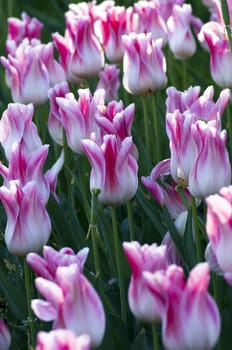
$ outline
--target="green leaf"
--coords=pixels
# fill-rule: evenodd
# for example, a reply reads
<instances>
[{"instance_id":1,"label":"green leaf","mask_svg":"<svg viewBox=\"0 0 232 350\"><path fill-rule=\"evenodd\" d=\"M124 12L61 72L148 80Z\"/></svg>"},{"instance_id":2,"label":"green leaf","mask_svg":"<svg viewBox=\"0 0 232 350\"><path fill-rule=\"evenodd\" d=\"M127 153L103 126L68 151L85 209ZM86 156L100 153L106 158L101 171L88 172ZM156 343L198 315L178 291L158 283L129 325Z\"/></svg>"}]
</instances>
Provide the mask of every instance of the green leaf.
<instances>
[{"instance_id":1,"label":"green leaf","mask_svg":"<svg viewBox=\"0 0 232 350\"><path fill-rule=\"evenodd\" d=\"M142 329L140 333L136 336L135 340L132 345L130 349L131 350L147 350L148 348L147 340L146 337L146 333L145 329Z\"/></svg>"}]
</instances>

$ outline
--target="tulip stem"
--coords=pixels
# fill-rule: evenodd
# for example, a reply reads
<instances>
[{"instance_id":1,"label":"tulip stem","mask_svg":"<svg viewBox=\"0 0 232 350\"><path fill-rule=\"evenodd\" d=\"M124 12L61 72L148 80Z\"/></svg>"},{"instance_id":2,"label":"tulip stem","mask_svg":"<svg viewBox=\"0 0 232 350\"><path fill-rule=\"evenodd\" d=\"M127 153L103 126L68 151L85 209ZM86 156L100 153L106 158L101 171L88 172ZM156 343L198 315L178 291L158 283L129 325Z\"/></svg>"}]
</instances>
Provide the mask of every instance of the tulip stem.
<instances>
[{"instance_id":1,"label":"tulip stem","mask_svg":"<svg viewBox=\"0 0 232 350\"><path fill-rule=\"evenodd\" d=\"M153 93L152 98L152 105L153 123L154 127L155 143L155 164L157 164L159 162L160 158L160 134L161 130L160 130L158 117L155 100L155 96Z\"/></svg>"},{"instance_id":2,"label":"tulip stem","mask_svg":"<svg viewBox=\"0 0 232 350\"><path fill-rule=\"evenodd\" d=\"M28 349L31 349L31 345L33 348L34 344L35 338L34 326L33 315L31 307L31 272L29 267L27 264L26 259L24 259L24 273L25 285L27 302L28 314L29 333L28 342Z\"/></svg>"},{"instance_id":3,"label":"tulip stem","mask_svg":"<svg viewBox=\"0 0 232 350\"><path fill-rule=\"evenodd\" d=\"M153 350L158 350L159 348L159 339L157 329L157 324L153 323L152 325L152 329L153 345Z\"/></svg>"},{"instance_id":4,"label":"tulip stem","mask_svg":"<svg viewBox=\"0 0 232 350\"><path fill-rule=\"evenodd\" d=\"M135 237L134 238L134 234L133 219L131 206L131 202L129 202L131 201L127 202L127 209L128 219L129 227L130 237L130 241L134 241Z\"/></svg>"},{"instance_id":5,"label":"tulip stem","mask_svg":"<svg viewBox=\"0 0 232 350\"><path fill-rule=\"evenodd\" d=\"M192 213L193 223L193 229L195 237L196 242L196 246L197 258L198 262L204 261L203 260L201 248L201 243L199 230L198 223L197 214L196 201L194 196L191 196Z\"/></svg>"},{"instance_id":6,"label":"tulip stem","mask_svg":"<svg viewBox=\"0 0 232 350\"><path fill-rule=\"evenodd\" d=\"M144 125L145 139L145 145L149 156L150 156L151 148L150 149L151 145L149 129L149 122L147 106L146 96L142 96L143 108Z\"/></svg>"},{"instance_id":7,"label":"tulip stem","mask_svg":"<svg viewBox=\"0 0 232 350\"><path fill-rule=\"evenodd\" d=\"M116 261L117 271L117 275L119 288L120 296L121 312L121 316L122 320L126 323L126 318L127 312L126 305L125 290L123 276L123 271L122 260L120 256L120 250L119 252L120 244L118 233L118 228L116 215L116 211L114 207L111 207L112 224L113 228L113 232L114 244Z\"/></svg>"},{"instance_id":8,"label":"tulip stem","mask_svg":"<svg viewBox=\"0 0 232 350\"><path fill-rule=\"evenodd\" d=\"M98 198L98 194L100 193L100 189L92 189L91 194L92 192L91 205L91 209L90 218L89 229L88 233L91 233L92 244L93 250L94 262L95 268L96 278L100 277L101 273L100 268L100 261L98 252L97 239L98 234L97 223L97 218Z\"/></svg>"}]
</instances>

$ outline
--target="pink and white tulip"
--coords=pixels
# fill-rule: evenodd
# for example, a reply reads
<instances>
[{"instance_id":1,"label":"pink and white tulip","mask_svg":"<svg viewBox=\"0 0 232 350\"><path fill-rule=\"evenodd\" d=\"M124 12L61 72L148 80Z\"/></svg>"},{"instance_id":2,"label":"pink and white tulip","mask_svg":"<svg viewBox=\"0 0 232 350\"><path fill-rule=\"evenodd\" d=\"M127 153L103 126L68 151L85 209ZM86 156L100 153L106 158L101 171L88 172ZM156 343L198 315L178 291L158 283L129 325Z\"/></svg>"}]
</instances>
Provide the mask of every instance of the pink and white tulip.
<instances>
[{"instance_id":1,"label":"pink and white tulip","mask_svg":"<svg viewBox=\"0 0 232 350\"><path fill-rule=\"evenodd\" d=\"M123 61L123 87L130 93L136 95L143 95L164 88L167 82L166 71L166 62L165 57L162 51L162 39L153 40L151 32L146 34L142 33L139 34L131 33L128 35L124 35L122 38L125 47L125 51Z\"/></svg>"},{"instance_id":2,"label":"pink and white tulip","mask_svg":"<svg viewBox=\"0 0 232 350\"><path fill-rule=\"evenodd\" d=\"M148 288L156 295L158 288L160 293L166 300L166 309L163 314L162 323L162 338L165 350L209 350L214 348L218 339L220 331L220 316L218 308L214 300L207 290L210 278L210 271L207 263L198 263L190 272L187 281L185 281L183 268L171 264L165 272L152 274L145 271L144 275Z\"/></svg>"},{"instance_id":3,"label":"pink and white tulip","mask_svg":"<svg viewBox=\"0 0 232 350\"><path fill-rule=\"evenodd\" d=\"M166 254L166 245L158 246L155 244L149 245L145 244L141 246L138 242L134 241L135 242L124 242L123 245L124 252L130 265L132 272L128 293L128 300L130 308L135 317L146 322L156 322L161 320L165 306L165 300L160 294L154 295L149 289L144 281L143 272L146 271L153 273L159 270L166 270L168 266Z\"/></svg>"},{"instance_id":4,"label":"pink and white tulip","mask_svg":"<svg viewBox=\"0 0 232 350\"><path fill-rule=\"evenodd\" d=\"M179 59L183 59L191 57L195 53L196 49L196 43L190 28L192 12L191 4L183 4L182 6L174 5L172 11L172 16L170 16L167 22L168 34L168 42L170 49L173 53L175 57Z\"/></svg>"},{"instance_id":5,"label":"pink and white tulip","mask_svg":"<svg viewBox=\"0 0 232 350\"><path fill-rule=\"evenodd\" d=\"M72 331L77 335L87 334L91 340L91 346L96 347L100 344L103 338L105 330L105 316L103 307L100 299L96 291L82 273L78 264L75 263L68 266L62 266L57 268L56 273L56 282L40 277L36 278L35 284L39 292L46 300L42 300L38 299L32 300L32 308L38 318L44 321L53 321L53 329L66 328Z\"/></svg>"},{"instance_id":6,"label":"pink and white tulip","mask_svg":"<svg viewBox=\"0 0 232 350\"><path fill-rule=\"evenodd\" d=\"M1 200L7 215L7 223L5 231L5 239L8 250L15 255L24 256L30 252L39 252L47 242L49 238L51 230L51 224L49 216L45 208L44 200L39 191L37 183L33 181L28 182L25 186L21 188L16 180L10 182L9 187L1 186L0 189L0 198Z\"/></svg>"},{"instance_id":7,"label":"pink and white tulip","mask_svg":"<svg viewBox=\"0 0 232 350\"><path fill-rule=\"evenodd\" d=\"M43 25L38 19L34 18L30 18L30 16L25 12L24 11L21 15L21 19L13 17L8 18L7 22L8 24L8 31L6 43L6 50L7 54L11 54L13 57L17 48L22 42L24 38L28 38L30 42L33 39L40 39L41 33L41 31L43 27Z\"/></svg>"},{"instance_id":8,"label":"pink and white tulip","mask_svg":"<svg viewBox=\"0 0 232 350\"><path fill-rule=\"evenodd\" d=\"M69 330L65 329L57 329L59 330L54 330L49 332L49 333L42 331L40 331L37 335L37 339L36 346L35 350L63 350L64 348L67 350L89 350L91 349L90 344L90 340L89 336L85 335L76 336L75 333Z\"/></svg>"},{"instance_id":9,"label":"pink and white tulip","mask_svg":"<svg viewBox=\"0 0 232 350\"><path fill-rule=\"evenodd\" d=\"M137 176L138 166L136 160L131 154L133 147L132 137L127 137L120 143L115 135L105 135L103 138L103 143L101 146L91 140L83 140L82 145L84 152L88 158L92 167L90 178L90 189L99 188L101 191L98 197L99 202L108 205L120 205L128 202L136 193L138 185L138 180Z\"/></svg>"}]
</instances>

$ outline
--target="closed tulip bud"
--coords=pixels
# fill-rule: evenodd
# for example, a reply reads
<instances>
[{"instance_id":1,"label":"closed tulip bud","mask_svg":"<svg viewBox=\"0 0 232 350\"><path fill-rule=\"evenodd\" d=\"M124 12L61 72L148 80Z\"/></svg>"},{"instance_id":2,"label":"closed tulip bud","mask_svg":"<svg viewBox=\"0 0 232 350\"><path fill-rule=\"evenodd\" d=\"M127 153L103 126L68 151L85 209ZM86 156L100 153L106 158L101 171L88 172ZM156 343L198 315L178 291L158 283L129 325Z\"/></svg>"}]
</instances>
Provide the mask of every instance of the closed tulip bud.
<instances>
[{"instance_id":1,"label":"closed tulip bud","mask_svg":"<svg viewBox=\"0 0 232 350\"><path fill-rule=\"evenodd\" d=\"M136 193L138 185L138 180L137 176L138 166L136 160L131 154L133 147L133 142L131 137L127 137L120 143L115 135L105 135L103 138L103 143L101 146L91 140L83 140L82 145L83 149L91 164L92 168L90 178L90 189L99 188L101 191L98 197L99 202L108 205L120 205L128 202Z\"/></svg>"},{"instance_id":2,"label":"closed tulip bud","mask_svg":"<svg viewBox=\"0 0 232 350\"><path fill-rule=\"evenodd\" d=\"M153 40L151 32L146 34L142 33L139 34L131 33L128 35L124 35L122 38L125 47L125 51L123 59L123 87L130 93L136 95L143 95L164 88L167 82L166 71L166 62L165 57L162 51L162 39Z\"/></svg>"},{"instance_id":3,"label":"closed tulip bud","mask_svg":"<svg viewBox=\"0 0 232 350\"><path fill-rule=\"evenodd\" d=\"M105 101L108 102L119 99L118 98L118 89L120 85L119 73L120 71L118 67L117 69L117 66L113 64L105 64L103 70L99 72L99 81L98 81L96 89L104 89L105 93Z\"/></svg>"},{"instance_id":4,"label":"closed tulip bud","mask_svg":"<svg viewBox=\"0 0 232 350\"><path fill-rule=\"evenodd\" d=\"M3 320L0 320L0 349L3 350L8 350L10 346L11 340L11 335L9 330L6 324Z\"/></svg>"},{"instance_id":5,"label":"closed tulip bud","mask_svg":"<svg viewBox=\"0 0 232 350\"><path fill-rule=\"evenodd\" d=\"M57 329L59 330L54 330L49 332L49 333L41 331L38 333L37 338L36 346L35 350L64 350L62 349L69 350L90 350L90 340L89 336L85 335L76 336L75 333L69 330L65 329Z\"/></svg>"},{"instance_id":6,"label":"closed tulip bud","mask_svg":"<svg viewBox=\"0 0 232 350\"><path fill-rule=\"evenodd\" d=\"M7 247L11 253L15 255L24 256L30 252L39 252L47 242L49 238L51 230L51 224L49 216L45 208L44 200L39 191L37 183L33 181L28 182L25 186L20 188L16 180L10 182L10 187L0 186L0 198L7 214L7 223L5 231L5 239Z\"/></svg>"},{"instance_id":7,"label":"closed tulip bud","mask_svg":"<svg viewBox=\"0 0 232 350\"><path fill-rule=\"evenodd\" d=\"M171 50L177 59L184 59L190 57L195 53L196 49L196 43L190 28L192 11L191 5L187 4L183 4L182 6L174 5L172 12L172 16L170 16L167 22L168 32L168 42Z\"/></svg>"},{"instance_id":8,"label":"closed tulip bud","mask_svg":"<svg viewBox=\"0 0 232 350\"><path fill-rule=\"evenodd\" d=\"M219 191L224 186L228 186L231 182L231 167L229 159L229 155L226 146L226 129L219 133L215 127L211 127L210 123L207 124L203 121L198 121L192 128L192 134L194 138L197 149L198 156L189 175L189 181L188 188L192 195L200 199L204 198ZM212 178L212 173L216 173L218 176Z\"/></svg>"},{"instance_id":9,"label":"closed tulip bud","mask_svg":"<svg viewBox=\"0 0 232 350\"><path fill-rule=\"evenodd\" d=\"M157 246L155 243L151 245L146 244L142 246L137 242L123 242L123 249L130 265L132 272L128 293L128 299L130 308L135 317L146 322L153 322L160 321L165 307L165 301L158 292L155 295L148 289L143 276L143 272L146 271L153 273L159 270L165 270L168 266L168 261L166 255L166 246Z\"/></svg>"}]
</instances>

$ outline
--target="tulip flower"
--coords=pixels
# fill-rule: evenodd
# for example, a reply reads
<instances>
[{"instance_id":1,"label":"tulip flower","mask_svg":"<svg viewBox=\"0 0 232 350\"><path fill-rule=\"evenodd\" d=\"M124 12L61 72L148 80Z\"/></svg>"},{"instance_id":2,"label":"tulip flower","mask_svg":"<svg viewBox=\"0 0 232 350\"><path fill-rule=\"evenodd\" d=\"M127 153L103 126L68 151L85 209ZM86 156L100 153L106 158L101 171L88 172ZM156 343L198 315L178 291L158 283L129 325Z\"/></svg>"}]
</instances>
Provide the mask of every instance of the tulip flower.
<instances>
[{"instance_id":1,"label":"tulip flower","mask_svg":"<svg viewBox=\"0 0 232 350\"><path fill-rule=\"evenodd\" d=\"M126 21L126 10L124 6L114 6L109 8L101 15L99 20L96 20L94 27L96 35L97 35L104 49L106 56L110 62L115 63L121 62L123 57L124 52L124 48L122 42L122 35L127 34Z\"/></svg>"},{"instance_id":2,"label":"tulip flower","mask_svg":"<svg viewBox=\"0 0 232 350\"><path fill-rule=\"evenodd\" d=\"M217 264L216 264L220 269L222 273L226 278L226 275L230 276L232 269L232 260L230 252L232 245L231 225L232 209L231 203L232 193L232 185L221 189L218 194L211 195L206 198L207 209L206 224L206 232L210 242L212 251L216 258ZM231 285L231 276L229 282Z\"/></svg>"},{"instance_id":3,"label":"tulip flower","mask_svg":"<svg viewBox=\"0 0 232 350\"><path fill-rule=\"evenodd\" d=\"M11 335L9 330L6 324L3 320L0 320L0 349L3 350L8 350L10 346L11 340Z\"/></svg>"},{"instance_id":4,"label":"tulip flower","mask_svg":"<svg viewBox=\"0 0 232 350\"><path fill-rule=\"evenodd\" d=\"M67 247L61 248L58 252L53 248L49 246L44 246L43 249L43 257L42 257L36 253L29 253L26 258L28 264L34 271L37 275L51 281L55 280L57 268L60 266L68 266L73 263L77 263L82 271L88 254L89 250L88 248L84 248L80 250L76 255L71 248Z\"/></svg>"},{"instance_id":5,"label":"tulip flower","mask_svg":"<svg viewBox=\"0 0 232 350\"><path fill-rule=\"evenodd\" d=\"M6 43L6 48L7 54L11 54L13 57L17 48L22 42L24 38L26 38L30 40L33 39L40 39L41 33L41 31L43 27L43 25L38 19L34 18L30 18L30 16L25 12L24 11L21 15L21 19L13 17L8 18L7 22L8 24L8 31Z\"/></svg>"},{"instance_id":6,"label":"tulip flower","mask_svg":"<svg viewBox=\"0 0 232 350\"><path fill-rule=\"evenodd\" d=\"M192 126L192 133L197 149L197 158L193 165L192 169L189 176L188 188L192 195L200 199L204 198L211 194L217 193L223 186L228 186L231 182L231 167L229 159L229 155L226 146L226 129L219 133L215 127L211 127L210 123L207 124L203 121L199 120L196 124ZM212 178L211 173L215 173L218 175Z\"/></svg>"},{"instance_id":7,"label":"tulip flower","mask_svg":"<svg viewBox=\"0 0 232 350\"><path fill-rule=\"evenodd\" d=\"M63 329L57 329L59 330L54 330L49 332L49 333L42 331L40 331L37 335L37 339L36 346L35 350L63 350L64 348L67 350L90 350L90 340L89 336L85 335L76 336L75 333L69 330Z\"/></svg>"},{"instance_id":8,"label":"tulip flower","mask_svg":"<svg viewBox=\"0 0 232 350\"><path fill-rule=\"evenodd\" d=\"M94 33L90 16L83 15L69 18L67 16L66 25L66 29L64 37L57 33L52 34L54 44L58 51L60 56L60 62L67 75L67 79L72 82L79 81L82 79L98 75L104 64L104 55L100 43Z\"/></svg>"},{"instance_id":9,"label":"tulip flower","mask_svg":"<svg viewBox=\"0 0 232 350\"><path fill-rule=\"evenodd\" d=\"M172 16L170 16L167 22L168 32L168 40L169 46L175 57L179 59L184 59L190 57L195 53L196 49L196 43L190 28L191 21L192 9L190 4L183 4L182 6L174 5L172 11Z\"/></svg>"},{"instance_id":10,"label":"tulip flower","mask_svg":"<svg viewBox=\"0 0 232 350\"><path fill-rule=\"evenodd\" d=\"M34 110L33 104L26 105L18 103L10 103L7 108L3 113L2 117L0 121L0 141L4 149L7 158L9 159L12 153L18 146L20 144L21 149L23 150L25 154L29 154L37 149L43 145L37 131L36 125L32 121Z\"/></svg>"},{"instance_id":11,"label":"tulip flower","mask_svg":"<svg viewBox=\"0 0 232 350\"><path fill-rule=\"evenodd\" d=\"M35 181L31 181L21 188L19 185L17 180L11 180L9 186L10 187L0 186L0 198L1 200L7 215L7 223L5 231L5 239L8 250L15 255L24 256L30 252L39 252L47 242L49 238L51 230L51 224L49 216L45 208L44 200L39 191L38 185Z\"/></svg>"},{"instance_id":12,"label":"tulip flower","mask_svg":"<svg viewBox=\"0 0 232 350\"><path fill-rule=\"evenodd\" d=\"M64 98L66 94L70 92L69 86L68 86L67 82L63 82L58 84L48 90L48 96L50 103L50 109L48 121L48 129L51 136L53 140L57 143L61 145L63 144L63 126L61 116L59 112L59 106L56 101L57 96L58 97L62 97Z\"/></svg>"},{"instance_id":13,"label":"tulip flower","mask_svg":"<svg viewBox=\"0 0 232 350\"><path fill-rule=\"evenodd\" d=\"M61 266L56 269L56 282L40 277L36 278L35 283L39 292L47 301L38 299L32 300L32 308L38 318L44 321L53 321L53 329L66 328L72 331L77 335L85 334L89 335L91 342L91 346L98 347L103 338L105 330L105 315L101 301L95 290L90 283L81 272L78 264L74 263L68 266Z\"/></svg>"},{"instance_id":14,"label":"tulip flower","mask_svg":"<svg viewBox=\"0 0 232 350\"><path fill-rule=\"evenodd\" d=\"M82 144L82 140L86 138L90 138L92 133L99 134L99 129L95 120L95 116L98 111L98 103L102 103L100 101L101 97L103 101L104 91L102 90L97 90L93 97L89 89L78 89L79 98L77 101L72 93L68 93L63 97L57 97L56 100L57 105L59 108L59 113L61 118L62 124L66 132L67 142L69 146L74 152L79 153L83 153Z\"/></svg>"},{"instance_id":15,"label":"tulip flower","mask_svg":"<svg viewBox=\"0 0 232 350\"><path fill-rule=\"evenodd\" d=\"M184 2L184 0L158 0L158 6L159 12L162 17L165 21L165 23L172 14L173 9L174 5L177 5L182 6Z\"/></svg>"},{"instance_id":16,"label":"tulip flower","mask_svg":"<svg viewBox=\"0 0 232 350\"><path fill-rule=\"evenodd\" d=\"M150 175L146 177L142 176L141 180L143 184L151 193L157 202L161 205L165 205L169 211L172 217L176 219L186 208L185 207L181 195L178 191L176 182L172 181L170 185L164 178L170 175L170 159L165 159L157 164L153 169ZM191 197L189 192L186 188L183 189L186 200L190 205L191 202Z\"/></svg>"},{"instance_id":17,"label":"tulip flower","mask_svg":"<svg viewBox=\"0 0 232 350\"><path fill-rule=\"evenodd\" d=\"M46 44L42 44L34 38L30 44L26 38L21 44L17 49L14 57L10 55L6 58L2 56L0 59L2 64L6 71L6 84L11 90L13 101L26 104L32 102L37 105L43 104L48 99L47 94L50 87L57 83L65 80L66 78L64 71L57 61L53 57L53 48L51 43ZM34 88L35 84L37 88Z\"/></svg>"},{"instance_id":18,"label":"tulip flower","mask_svg":"<svg viewBox=\"0 0 232 350\"><path fill-rule=\"evenodd\" d=\"M167 27L165 22L163 18L160 13L160 8L159 4L153 1L141 0L135 3L134 3L133 7L129 7L127 10L127 15L128 19L127 22L128 28L128 32L143 33L147 33L152 32L152 38L155 40L161 37L163 41L163 45L165 45L167 41Z\"/></svg>"},{"instance_id":19,"label":"tulip flower","mask_svg":"<svg viewBox=\"0 0 232 350\"><path fill-rule=\"evenodd\" d=\"M110 102L112 100L117 100L118 98L118 89L120 85L119 74L119 68L114 64L105 64L103 70L99 72L99 79L97 85L96 90L100 89L104 89L105 93L105 100L106 102Z\"/></svg>"},{"instance_id":20,"label":"tulip flower","mask_svg":"<svg viewBox=\"0 0 232 350\"><path fill-rule=\"evenodd\" d=\"M125 47L125 51L123 59L123 87L130 93L136 95L141 95L158 90L163 89L167 82L166 71L166 61L162 51L162 39L153 40L151 32L146 34L142 33L139 34L131 33L128 35L123 35L122 38Z\"/></svg>"},{"instance_id":21,"label":"tulip flower","mask_svg":"<svg viewBox=\"0 0 232 350\"><path fill-rule=\"evenodd\" d=\"M123 245L124 252L130 265L132 272L128 293L128 299L130 308L133 314L139 319L148 322L155 322L161 320L165 305L165 301L162 297L153 295L147 287L144 281L143 272L146 271L153 273L158 270L166 270L168 266L166 254L166 245L158 246L154 243L150 246L145 243L142 247L138 242L135 241L131 242L124 242Z\"/></svg>"},{"instance_id":22,"label":"tulip flower","mask_svg":"<svg viewBox=\"0 0 232 350\"><path fill-rule=\"evenodd\" d=\"M186 283L184 276L184 272L182 268L175 265L170 265L166 271L162 273L157 273L153 274L148 272L144 272L144 278L150 291L157 295L157 290L166 300L166 309L163 314L162 323L162 338L165 350L208 350L213 349L218 339L220 331L220 315L216 303L207 290L210 277L210 271L207 263L199 263L191 270Z\"/></svg>"},{"instance_id":23,"label":"tulip flower","mask_svg":"<svg viewBox=\"0 0 232 350\"><path fill-rule=\"evenodd\" d=\"M131 137L127 137L120 143L115 135L105 135L103 138L103 143L101 146L91 140L83 140L82 145L83 149L91 164L92 168L90 178L90 189L99 188L101 191L98 197L99 202L108 205L120 205L129 201L136 193L138 185L138 180L137 176L138 166L136 160L131 154L133 147L133 142Z\"/></svg>"}]
</instances>

